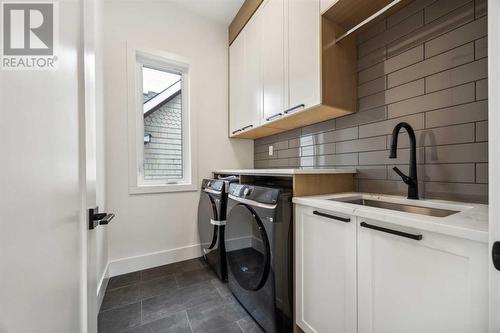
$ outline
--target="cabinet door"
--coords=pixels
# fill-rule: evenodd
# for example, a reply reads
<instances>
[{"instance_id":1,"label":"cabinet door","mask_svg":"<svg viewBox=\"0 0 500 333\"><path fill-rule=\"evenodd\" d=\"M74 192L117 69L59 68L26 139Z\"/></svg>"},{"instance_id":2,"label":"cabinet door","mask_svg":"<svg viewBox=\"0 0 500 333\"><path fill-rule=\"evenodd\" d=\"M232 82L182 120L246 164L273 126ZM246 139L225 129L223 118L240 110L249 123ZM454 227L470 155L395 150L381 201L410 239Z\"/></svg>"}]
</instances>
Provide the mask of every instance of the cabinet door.
<instances>
[{"instance_id":1,"label":"cabinet door","mask_svg":"<svg viewBox=\"0 0 500 333\"><path fill-rule=\"evenodd\" d=\"M262 116L262 54L261 50L262 46L262 18L258 10L244 28L245 32L245 36L244 75L241 79L243 83L244 93L242 100L244 104L244 121L242 127L246 129L257 127L260 123Z\"/></svg>"},{"instance_id":2,"label":"cabinet door","mask_svg":"<svg viewBox=\"0 0 500 333\"><path fill-rule=\"evenodd\" d=\"M244 64L245 54L245 33L243 30L238 37L233 42L229 48L229 64L230 105L229 109L230 127L230 135L236 134L234 132L243 127L245 110L244 97L245 92L244 83L244 77L245 69L244 71L245 62Z\"/></svg>"},{"instance_id":3,"label":"cabinet door","mask_svg":"<svg viewBox=\"0 0 500 333\"><path fill-rule=\"evenodd\" d=\"M295 108L292 112L305 108L320 104L321 100L320 63L320 17L319 0L289 0L288 3L288 70L289 98L288 109Z\"/></svg>"},{"instance_id":4,"label":"cabinet door","mask_svg":"<svg viewBox=\"0 0 500 333\"><path fill-rule=\"evenodd\" d=\"M305 332L324 333L356 332L356 225L353 217L343 214L301 206L296 206L296 309L296 322Z\"/></svg>"},{"instance_id":5,"label":"cabinet door","mask_svg":"<svg viewBox=\"0 0 500 333\"><path fill-rule=\"evenodd\" d=\"M368 224L358 224L358 327L360 333L382 333L393 332L416 333L445 333L452 332L456 333L487 332L488 316L487 291L488 281L487 277L488 259L486 244L479 243L419 230L358 218L358 222L363 222ZM372 226L405 232L412 235L422 235L422 240L417 240L379 230L374 230Z\"/></svg>"},{"instance_id":6,"label":"cabinet door","mask_svg":"<svg viewBox=\"0 0 500 333\"><path fill-rule=\"evenodd\" d=\"M263 35L262 53L263 79L263 122L274 120L280 117L284 110L284 103L285 61L284 54L285 50L284 45L284 0L268 0L263 3L261 9L262 21L264 34Z\"/></svg>"}]
</instances>

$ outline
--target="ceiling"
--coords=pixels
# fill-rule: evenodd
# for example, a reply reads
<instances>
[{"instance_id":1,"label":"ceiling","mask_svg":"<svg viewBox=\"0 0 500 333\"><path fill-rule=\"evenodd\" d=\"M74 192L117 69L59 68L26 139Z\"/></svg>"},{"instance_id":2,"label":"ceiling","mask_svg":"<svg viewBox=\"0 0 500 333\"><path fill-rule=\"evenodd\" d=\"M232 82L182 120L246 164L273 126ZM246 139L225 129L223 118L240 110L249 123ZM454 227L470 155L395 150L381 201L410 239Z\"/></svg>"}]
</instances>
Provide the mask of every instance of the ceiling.
<instances>
[{"instance_id":1,"label":"ceiling","mask_svg":"<svg viewBox=\"0 0 500 333\"><path fill-rule=\"evenodd\" d=\"M194 12L199 15L218 22L227 26L228 26L238 11L242 4L243 4L244 0L166 0L169 1L174 2L190 11Z\"/></svg>"}]
</instances>

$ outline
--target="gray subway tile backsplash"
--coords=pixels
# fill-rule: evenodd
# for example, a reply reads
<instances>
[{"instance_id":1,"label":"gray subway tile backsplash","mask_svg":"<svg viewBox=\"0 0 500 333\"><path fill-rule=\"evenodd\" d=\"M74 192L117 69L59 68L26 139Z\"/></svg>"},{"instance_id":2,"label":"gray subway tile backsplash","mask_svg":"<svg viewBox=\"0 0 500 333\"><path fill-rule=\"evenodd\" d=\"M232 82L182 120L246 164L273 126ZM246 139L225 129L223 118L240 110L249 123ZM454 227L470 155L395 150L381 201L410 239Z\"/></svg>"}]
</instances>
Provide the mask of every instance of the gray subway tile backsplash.
<instances>
[{"instance_id":1,"label":"gray subway tile backsplash","mask_svg":"<svg viewBox=\"0 0 500 333\"><path fill-rule=\"evenodd\" d=\"M427 58L450 49L475 40L487 35L487 17L482 17L466 25L460 27L445 34L430 41L425 44L425 52Z\"/></svg>"},{"instance_id":2,"label":"gray subway tile backsplash","mask_svg":"<svg viewBox=\"0 0 500 333\"><path fill-rule=\"evenodd\" d=\"M475 85L474 82L467 84L447 89L412 98L407 100L391 104L388 107L388 118L394 118L406 115L448 107L468 103L474 101L475 97Z\"/></svg>"},{"instance_id":3,"label":"gray subway tile backsplash","mask_svg":"<svg viewBox=\"0 0 500 333\"><path fill-rule=\"evenodd\" d=\"M475 60L480 59L488 56L488 41L487 37L484 37L475 41Z\"/></svg>"},{"instance_id":4,"label":"gray subway tile backsplash","mask_svg":"<svg viewBox=\"0 0 500 333\"><path fill-rule=\"evenodd\" d=\"M411 48L431 40L454 29L474 20L474 8L472 0L470 3L451 12L417 29L410 34L403 37L387 45L387 56L392 57L405 51ZM430 56L426 52L426 57Z\"/></svg>"},{"instance_id":5,"label":"gray subway tile backsplash","mask_svg":"<svg viewBox=\"0 0 500 333\"><path fill-rule=\"evenodd\" d=\"M425 115L425 128L432 128L442 126L486 120L488 119L488 100L482 100L480 101L474 102L428 112Z\"/></svg>"},{"instance_id":6,"label":"gray subway tile backsplash","mask_svg":"<svg viewBox=\"0 0 500 333\"><path fill-rule=\"evenodd\" d=\"M482 79L487 78L488 70L487 58L484 58L449 70L443 72L437 73L426 78L425 79L425 85L427 93L439 90Z\"/></svg>"},{"instance_id":7,"label":"gray subway tile backsplash","mask_svg":"<svg viewBox=\"0 0 500 333\"><path fill-rule=\"evenodd\" d=\"M423 197L478 202L487 202L488 186L488 121L487 52L485 0L416 0L358 36L358 113L255 140L255 168L292 167L356 167L355 190L406 195L407 187L391 168L396 164L404 173L408 172L409 140L404 130L399 137L397 159L388 159L392 130L397 123L404 121L410 123L416 132L418 150L417 155L420 193ZM273 145L273 156L268 155L268 145Z\"/></svg>"},{"instance_id":8,"label":"gray subway tile backsplash","mask_svg":"<svg viewBox=\"0 0 500 333\"><path fill-rule=\"evenodd\" d=\"M435 20L442 16L447 14L452 11L466 4L471 2L471 0L443 0L441 1L437 1L425 8L425 22L426 24Z\"/></svg>"},{"instance_id":9,"label":"gray subway tile backsplash","mask_svg":"<svg viewBox=\"0 0 500 333\"><path fill-rule=\"evenodd\" d=\"M428 58L424 61L415 64L397 71L388 75L388 88L392 87L431 75L438 72L464 64L474 60L474 43L469 43L434 57Z\"/></svg>"}]
</instances>

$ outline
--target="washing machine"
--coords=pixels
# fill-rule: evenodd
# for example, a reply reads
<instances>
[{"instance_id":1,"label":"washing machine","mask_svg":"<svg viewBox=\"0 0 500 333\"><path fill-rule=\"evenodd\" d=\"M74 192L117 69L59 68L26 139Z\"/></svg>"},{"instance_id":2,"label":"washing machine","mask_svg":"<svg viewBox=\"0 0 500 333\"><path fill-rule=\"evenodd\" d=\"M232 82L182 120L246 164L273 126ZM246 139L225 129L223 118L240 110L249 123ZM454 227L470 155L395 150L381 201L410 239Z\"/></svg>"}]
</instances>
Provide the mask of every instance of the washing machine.
<instances>
[{"instance_id":1,"label":"washing machine","mask_svg":"<svg viewBox=\"0 0 500 333\"><path fill-rule=\"evenodd\" d=\"M254 319L267 333L292 332L292 287L292 207L290 191L285 189L253 185L231 184L229 188L228 203L228 212L226 224L226 247L228 271L228 285L233 294L240 303Z\"/></svg>"},{"instance_id":2,"label":"washing machine","mask_svg":"<svg viewBox=\"0 0 500 333\"><path fill-rule=\"evenodd\" d=\"M227 272L225 246L224 240L225 236L225 231L228 187L232 182L238 182L238 177L231 177L223 179L203 179L202 184L198 209L198 229L203 257L207 263L214 271L219 278L223 281L227 280Z\"/></svg>"}]
</instances>

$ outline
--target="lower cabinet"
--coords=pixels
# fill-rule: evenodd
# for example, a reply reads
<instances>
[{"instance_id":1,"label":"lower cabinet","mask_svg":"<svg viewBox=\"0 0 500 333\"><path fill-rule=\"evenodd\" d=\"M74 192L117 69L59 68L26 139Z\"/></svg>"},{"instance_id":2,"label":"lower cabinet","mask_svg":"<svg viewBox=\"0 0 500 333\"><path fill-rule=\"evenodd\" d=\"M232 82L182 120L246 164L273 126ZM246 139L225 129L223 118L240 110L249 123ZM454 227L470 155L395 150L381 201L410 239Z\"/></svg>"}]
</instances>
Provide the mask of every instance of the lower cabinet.
<instances>
[{"instance_id":1,"label":"lower cabinet","mask_svg":"<svg viewBox=\"0 0 500 333\"><path fill-rule=\"evenodd\" d=\"M363 333L477 333L488 332L488 261L487 244L397 225L384 221L373 220L297 205L296 210L296 322L305 332L326 333L356 332Z\"/></svg>"},{"instance_id":2,"label":"lower cabinet","mask_svg":"<svg viewBox=\"0 0 500 333\"><path fill-rule=\"evenodd\" d=\"M330 333L343 332L356 332L356 224L355 217L302 206L296 206L296 296L296 323L306 332L326 332Z\"/></svg>"},{"instance_id":3,"label":"lower cabinet","mask_svg":"<svg viewBox=\"0 0 500 333\"><path fill-rule=\"evenodd\" d=\"M480 243L411 228L404 228L387 223L359 218L357 223L358 227L358 310L359 332L448 333L479 333L488 331L488 265L487 244Z\"/></svg>"}]
</instances>

